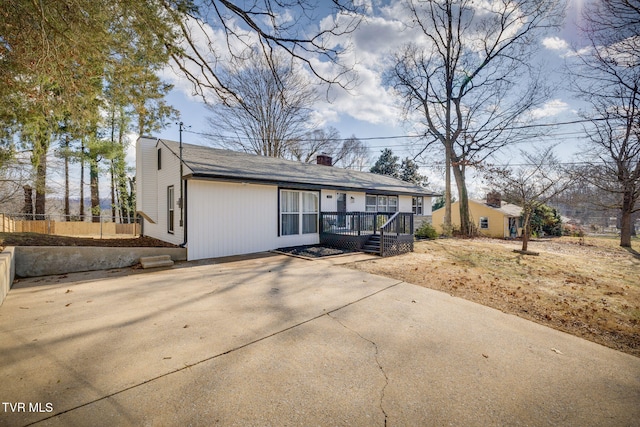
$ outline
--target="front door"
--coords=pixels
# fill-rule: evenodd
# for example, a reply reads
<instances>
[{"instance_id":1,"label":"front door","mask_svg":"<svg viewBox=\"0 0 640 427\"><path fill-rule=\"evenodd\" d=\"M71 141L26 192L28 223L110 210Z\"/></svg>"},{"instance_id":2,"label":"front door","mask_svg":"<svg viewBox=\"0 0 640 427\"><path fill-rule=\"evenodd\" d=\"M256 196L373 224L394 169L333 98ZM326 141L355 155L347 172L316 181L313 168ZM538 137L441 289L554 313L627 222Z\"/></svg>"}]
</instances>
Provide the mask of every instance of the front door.
<instances>
[{"instance_id":1,"label":"front door","mask_svg":"<svg viewBox=\"0 0 640 427\"><path fill-rule=\"evenodd\" d=\"M510 217L509 220L509 238L514 239L518 237L517 220L517 218L514 218Z\"/></svg>"},{"instance_id":2,"label":"front door","mask_svg":"<svg viewBox=\"0 0 640 427\"><path fill-rule=\"evenodd\" d=\"M337 208L338 218L337 223L338 227L346 227L346 193L337 193Z\"/></svg>"}]
</instances>

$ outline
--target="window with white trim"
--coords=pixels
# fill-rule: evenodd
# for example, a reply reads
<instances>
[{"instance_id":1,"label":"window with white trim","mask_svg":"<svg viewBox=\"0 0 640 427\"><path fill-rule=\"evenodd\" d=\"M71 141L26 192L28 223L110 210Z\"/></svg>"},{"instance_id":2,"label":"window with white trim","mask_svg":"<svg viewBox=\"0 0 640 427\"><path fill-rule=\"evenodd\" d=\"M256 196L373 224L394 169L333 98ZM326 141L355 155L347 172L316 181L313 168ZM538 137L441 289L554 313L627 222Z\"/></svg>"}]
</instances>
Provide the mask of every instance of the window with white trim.
<instances>
[{"instance_id":1,"label":"window with white trim","mask_svg":"<svg viewBox=\"0 0 640 427\"><path fill-rule=\"evenodd\" d=\"M169 186L167 189L167 232L173 234L174 232L174 217L175 205L174 190L174 186Z\"/></svg>"},{"instance_id":2,"label":"window with white trim","mask_svg":"<svg viewBox=\"0 0 640 427\"><path fill-rule=\"evenodd\" d=\"M418 215L423 215L423 196L414 196L412 199L412 210L413 214Z\"/></svg>"},{"instance_id":3,"label":"window with white trim","mask_svg":"<svg viewBox=\"0 0 640 427\"><path fill-rule=\"evenodd\" d=\"M366 195L366 203L365 210L368 212L398 212L398 196L372 195Z\"/></svg>"},{"instance_id":4,"label":"window with white trim","mask_svg":"<svg viewBox=\"0 0 640 427\"><path fill-rule=\"evenodd\" d=\"M302 191L294 190L281 190L280 195L280 235L310 234L318 232L319 197L317 192Z\"/></svg>"},{"instance_id":5,"label":"window with white trim","mask_svg":"<svg viewBox=\"0 0 640 427\"><path fill-rule=\"evenodd\" d=\"M480 229L488 229L489 227L489 221L488 217L480 217L479 225Z\"/></svg>"},{"instance_id":6,"label":"window with white trim","mask_svg":"<svg viewBox=\"0 0 640 427\"><path fill-rule=\"evenodd\" d=\"M366 212L376 212L377 210L377 196L371 195L366 195Z\"/></svg>"},{"instance_id":7,"label":"window with white trim","mask_svg":"<svg viewBox=\"0 0 640 427\"><path fill-rule=\"evenodd\" d=\"M397 212L398 210L398 197L396 196L389 196L388 199L388 211L391 212Z\"/></svg>"}]
</instances>

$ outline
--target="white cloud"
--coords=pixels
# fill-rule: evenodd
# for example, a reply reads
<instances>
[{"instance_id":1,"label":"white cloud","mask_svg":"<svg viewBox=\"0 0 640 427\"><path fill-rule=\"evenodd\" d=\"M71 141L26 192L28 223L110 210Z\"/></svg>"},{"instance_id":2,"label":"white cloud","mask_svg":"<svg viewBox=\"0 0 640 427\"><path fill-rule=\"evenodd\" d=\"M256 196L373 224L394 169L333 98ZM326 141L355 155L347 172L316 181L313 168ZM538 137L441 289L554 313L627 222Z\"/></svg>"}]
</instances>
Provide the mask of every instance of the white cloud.
<instances>
[{"instance_id":1,"label":"white cloud","mask_svg":"<svg viewBox=\"0 0 640 427\"><path fill-rule=\"evenodd\" d=\"M554 116L558 115L569 110L569 104L559 99L553 99L544 104L542 107L532 110L531 115L534 119L537 119Z\"/></svg>"},{"instance_id":2,"label":"white cloud","mask_svg":"<svg viewBox=\"0 0 640 427\"><path fill-rule=\"evenodd\" d=\"M565 50L569 49L569 44L564 40L556 36L552 37L548 37L543 39L542 42L545 48L552 50Z\"/></svg>"},{"instance_id":3,"label":"white cloud","mask_svg":"<svg viewBox=\"0 0 640 427\"><path fill-rule=\"evenodd\" d=\"M326 123L338 120L340 115L347 115L362 121L374 124L386 123L391 125L396 124L399 116L395 100L391 91L382 86L380 73L361 66L356 66L359 78L358 86L349 91L334 87L329 92L330 100L321 102L316 105L317 116L323 118L322 122Z\"/></svg>"}]
</instances>

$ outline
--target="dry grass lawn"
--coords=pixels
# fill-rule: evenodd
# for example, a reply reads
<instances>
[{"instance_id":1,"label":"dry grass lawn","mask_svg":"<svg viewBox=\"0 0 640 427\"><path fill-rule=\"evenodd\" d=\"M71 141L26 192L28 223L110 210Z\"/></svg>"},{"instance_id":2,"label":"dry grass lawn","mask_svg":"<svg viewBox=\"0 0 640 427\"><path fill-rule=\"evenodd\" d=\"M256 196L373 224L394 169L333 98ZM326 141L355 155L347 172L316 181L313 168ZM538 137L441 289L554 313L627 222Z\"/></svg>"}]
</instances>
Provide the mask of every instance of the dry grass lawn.
<instances>
[{"instance_id":1,"label":"dry grass lawn","mask_svg":"<svg viewBox=\"0 0 640 427\"><path fill-rule=\"evenodd\" d=\"M543 239L529 243L529 250L539 252L539 256L521 255L512 251L520 248L520 242L485 239L443 239L416 243L414 253L351 264L352 268L386 276L445 292L501 310L587 339L640 357L640 239L634 239L632 252L618 246L619 242L616 238L598 237L586 237L582 243L578 238L564 237L552 239Z\"/></svg>"}]
</instances>

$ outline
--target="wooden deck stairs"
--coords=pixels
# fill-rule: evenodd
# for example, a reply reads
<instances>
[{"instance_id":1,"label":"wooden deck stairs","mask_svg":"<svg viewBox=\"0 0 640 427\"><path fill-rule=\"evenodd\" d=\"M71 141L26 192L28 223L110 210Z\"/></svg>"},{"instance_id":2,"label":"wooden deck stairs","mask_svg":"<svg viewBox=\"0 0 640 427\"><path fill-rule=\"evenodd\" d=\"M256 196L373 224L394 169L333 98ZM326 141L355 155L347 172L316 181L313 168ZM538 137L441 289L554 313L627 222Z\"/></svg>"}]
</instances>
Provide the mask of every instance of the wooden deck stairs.
<instances>
[{"instance_id":1,"label":"wooden deck stairs","mask_svg":"<svg viewBox=\"0 0 640 427\"><path fill-rule=\"evenodd\" d=\"M363 246L362 251L366 253L370 253L380 255L381 249L380 234L372 234Z\"/></svg>"}]
</instances>

